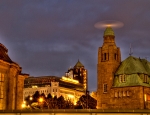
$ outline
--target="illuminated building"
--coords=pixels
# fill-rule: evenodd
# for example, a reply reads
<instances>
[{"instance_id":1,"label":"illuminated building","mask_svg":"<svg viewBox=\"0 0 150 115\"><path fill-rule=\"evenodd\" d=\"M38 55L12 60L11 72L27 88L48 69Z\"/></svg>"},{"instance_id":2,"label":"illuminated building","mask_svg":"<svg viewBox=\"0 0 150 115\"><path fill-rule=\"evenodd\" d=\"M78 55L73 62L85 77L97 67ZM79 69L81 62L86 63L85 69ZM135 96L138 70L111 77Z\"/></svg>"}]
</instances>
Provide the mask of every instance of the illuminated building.
<instances>
[{"instance_id":1,"label":"illuminated building","mask_svg":"<svg viewBox=\"0 0 150 115\"><path fill-rule=\"evenodd\" d=\"M23 96L22 98L23 92L23 90L24 80L27 76L28 78L28 74L23 74L21 73L22 69L19 65L11 60L7 53L8 53L8 49L2 44L0 42L0 110L8 110L21 109L21 105L23 101Z\"/></svg>"},{"instance_id":2,"label":"illuminated building","mask_svg":"<svg viewBox=\"0 0 150 115\"><path fill-rule=\"evenodd\" d=\"M85 69L83 64L78 60L78 61L73 68L68 69L68 71L67 71L65 76L69 78L75 79L75 80L79 81L79 83L83 84L84 89L87 90L88 90L88 84L87 86L88 81L87 76L87 70Z\"/></svg>"},{"instance_id":3,"label":"illuminated building","mask_svg":"<svg viewBox=\"0 0 150 115\"><path fill-rule=\"evenodd\" d=\"M115 40L115 36L114 32L111 27L107 27L105 31L103 36L104 40L102 47L99 47L98 53L98 57L97 72L98 73L97 80L97 85L98 83L97 90L97 108L100 109L150 109L150 63L146 59L142 59L131 56L130 52L130 56L123 61L121 63L121 55L120 48L116 46Z\"/></svg>"},{"instance_id":4,"label":"illuminated building","mask_svg":"<svg viewBox=\"0 0 150 115\"><path fill-rule=\"evenodd\" d=\"M87 89L87 83L85 83L84 78L80 78L85 76L85 72L87 73L87 70L85 70L83 65L78 61L74 68L67 70L69 71L64 74L66 75L61 77L52 76L48 76L34 77L30 77L26 79L25 78L24 85L24 98L28 96L32 96L36 91L39 91L40 94L44 93L46 96L50 93L53 97L56 96L58 97L62 95L65 99L70 99L75 105L77 101L80 97L80 96L84 95ZM76 69L76 73L74 73L73 69ZM86 75L86 80L87 78L87 74ZM78 76L79 75L81 76Z\"/></svg>"}]
</instances>

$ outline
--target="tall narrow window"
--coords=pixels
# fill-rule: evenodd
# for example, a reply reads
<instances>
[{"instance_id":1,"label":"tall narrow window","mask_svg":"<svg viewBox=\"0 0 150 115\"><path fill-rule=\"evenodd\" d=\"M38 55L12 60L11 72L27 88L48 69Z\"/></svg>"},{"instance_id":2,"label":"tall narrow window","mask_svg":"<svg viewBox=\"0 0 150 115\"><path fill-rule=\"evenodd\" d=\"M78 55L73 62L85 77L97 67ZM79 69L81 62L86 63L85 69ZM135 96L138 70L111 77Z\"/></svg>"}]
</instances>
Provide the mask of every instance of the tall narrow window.
<instances>
[{"instance_id":1,"label":"tall narrow window","mask_svg":"<svg viewBox=\"0 0 150 115\"><path fill-rule=\"evenodd\" d=\"M123 91L123 96L126 96L126 91Z\"/></svg>"},{"instance_id":2,"label":"tall narrow window","mask_svg":"<svg viewBox=\"0 0 150 115\"><path fill-rule=\"evenodd\" d=\"M130 96L129 91L127 91L127 96Z\"/></svg>"},{"instance_id":3,"label":"tall narrow window","mask_svg":"<svg viewBox=\"0 0 150 115\"><path fill-rule=\"evenodd\" d=\"M103 84L103 93L107 93L107 84Z\"/></svg>"},{"instance_id":4,"label":"tall narrow window","mask_svg":"<svg viewBox=\"0 0 150 115\"><path fill-rule=\"evenodd\" d=\"M118 92L115 92L115 97L118 97Z\"/></svg>"},{"instance_id":5,"label":"tall narrow window","mask_svg":"<svg viewBox=\"0 0 150 115\"><path fill-rule=\"evenodd\" d=\"M148 75L144 75L144 83L148 83Z\"/></svg>"}]
</instances>

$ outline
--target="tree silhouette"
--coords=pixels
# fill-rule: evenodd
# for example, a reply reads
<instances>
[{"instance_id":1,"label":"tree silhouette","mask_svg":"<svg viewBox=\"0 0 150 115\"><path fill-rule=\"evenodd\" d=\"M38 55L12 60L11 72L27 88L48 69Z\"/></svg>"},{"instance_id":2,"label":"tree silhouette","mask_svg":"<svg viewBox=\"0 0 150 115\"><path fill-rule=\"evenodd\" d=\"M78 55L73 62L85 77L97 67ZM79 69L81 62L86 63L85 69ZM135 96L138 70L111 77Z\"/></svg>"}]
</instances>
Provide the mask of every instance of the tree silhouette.
<instances>
[{"instance_id":1,"label":"tree silhouette","mask_svg":"<svg viewBox=\"0 0 150 115\"><path fill-rule=\"evenodd\" d=\"M77 102L77 104L75 108L78 109L96 109L97 104L97 100L96 100L89 95L88 94L86 95L82 95Z\"/></svg>"}]
</instances>

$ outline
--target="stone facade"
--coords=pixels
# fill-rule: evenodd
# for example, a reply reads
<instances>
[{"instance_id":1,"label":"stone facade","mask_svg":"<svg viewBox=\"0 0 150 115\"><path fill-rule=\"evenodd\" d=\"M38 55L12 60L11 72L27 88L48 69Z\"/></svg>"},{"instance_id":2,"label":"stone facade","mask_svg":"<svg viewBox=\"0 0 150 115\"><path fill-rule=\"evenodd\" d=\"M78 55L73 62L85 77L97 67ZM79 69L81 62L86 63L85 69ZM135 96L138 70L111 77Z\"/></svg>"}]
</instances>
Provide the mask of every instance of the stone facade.
<instances>
[{"instance_id":1,"label":"stone facade","mask_svg":"<svg viewBox=\"0 0 150 115\"><path fill-rule=\"evenodd\" d=\"M150 103L149 105L150 97L150 82L148 73L142 68L145 67L150 67L150 66L149 62L144 62L143 60L132 57L129 57L127 64L126 62L122 68L121 63L121 57L120 48L116 46L115 41L115 36L113 30L109 27L105 29L104 36L103 35L104 41L103 46L99 48L98 53L97 75L97 108L100 109L139 109L150 108ZM139 73L141 73L141 74L146 75L148 81L145 83L143 79ZM143 66L141 63L148 63L149 65ZM131 68L128 68L132 65L136 65L135 67ZM117 70L119 70L118 74L115 74ZM150 71L150 69L145 68L149 71ZM129 61L131 61L131 65L129 63ZM136 71L135 68L139 68ZM134 72L132 72L132 68L133 69ZM143 67L138 67L138 66L142 66ZM123 73L119 73L120 71ZM143 74L143 70L145 73ZM128 66L129 64L129 67L124 66Z\"/></svg>"},{"instance_id":2,"label":"stone facade","mask_svg":"<svg viewBox=\"0 0 150 115\"><path fill-rule=\"evenodd\" d=\"M23 96L22 98L23 92L24 81L25 77L28 77L28 74L22 74L21 72L22 68L16 63L12 61L9 57L7 53L8 51L6 47L4 45L0 44L0 110L8 110L21 109L21 105L23 101Z\"/></svg>"},{"instance_id":3,"label":"stone facade","mask_svg":"<svg viewBox=\"0 0 150 115\"><path fill-rule=\"evenodd\" d=\"M50 94L54 97L55 96L59 97L62 95L66 100L69 99L75 104L81 96L86 94L88 86L87 85L87 71L84 67L82 63L78 60L78 61L73 68L69 68L67 72L65 72L65 75L61 77L51 76L46 76L34 77L30 77L26 79L25 78L24 87L24 91L23 95L24 99L29 96L31 96L37 91L39 91L40 94L44 93L46 97L49 93Z\"/></svg>"}]
</instances>

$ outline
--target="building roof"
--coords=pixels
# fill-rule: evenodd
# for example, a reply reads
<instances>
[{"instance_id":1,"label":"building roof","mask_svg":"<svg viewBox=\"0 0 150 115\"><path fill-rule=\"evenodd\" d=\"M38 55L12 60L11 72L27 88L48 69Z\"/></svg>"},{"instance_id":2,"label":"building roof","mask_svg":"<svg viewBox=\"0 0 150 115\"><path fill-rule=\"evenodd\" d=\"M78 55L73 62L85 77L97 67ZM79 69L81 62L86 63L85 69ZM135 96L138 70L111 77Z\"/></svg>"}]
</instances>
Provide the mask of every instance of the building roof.
<instances>
[{"instance_id":1,"label":"building roof","mask_svg":"<svg viewBox=\"0 0 150 115\"><path fill-rule=\"evenodd\" d=\"M8 51L8 50L4 45L0 43L0 59L7 62L12 63L13 62L10 58L7 53Z\"/></svg>"},{"instance_id":2,"label":"building roof","mask_svg":"<svg viewBox=\"0 0 150 115\"><path fill-rule=\"evenodd\" d=\"M133 86L143 86L150 87L150 79L148 76L147 80L147 83L144 83L144 76L145 74L149 76L150 76L150 62L146 61L148 60L138 58L131 56L130 56L124 60L120 65L115 74L114 80L113 87L118 87ZM124 73L125 77L125 82L120 82L119 77L119 75L123 75Z\"/></svg>"},{"instance_id":3,"label":"building roof","mask_svg":"<svg viewBox=\"0 0 150 115\"><path fill-rule=\"evenodd\" d=\"M146 61L148 60L138 58L131 56L130 56L124 60L120 65L115 74L116 75L125 74L129 74L142 73L150 75L150 62Z\"/></svg>"},{"instance_id":4,"label":"building roof","mask_svg":"<svg viewBox=\"0 0 150 115\"><path fill-rule=\"evenodd\" d=\"M107 27L104 32L104 36L111 35L115 36L113 29L111 27Z\"/></svg>"},{"instance_id":5,"label":"building roof","mask_svg":"<svg viewBox=\"0 0 150 115\"><path fill-rule=\"evenodd\" d=\"M30 77L25 79L24 82L24 88L28 88L33 86L31 85L36 85L40 87L44 87L46 85L51 85L51 82L59 82L59 86L62 87L73 89L77 90L84 91L82 84L78 83L80 84L74 84L70 82L68 82L62 81L60 77L54 76L41 76L39 77Z\"/></svg>"},{"instance_id":6,"label":"building roof","mask_svg":"<svg viewBox=\"0 0 150 115\"><path fill-rule=\"evenodd\" d=\"M124 82L123 83L119 81L119 76L115 76L114 80L113 87L120 87L135 86L143 86L150 87L150 83L148 82L149 83L144 83L143 80L143 76L138 74L129 74L131 75L126 75L126 79L125 77L126 81ZM148 77L148 81L150 81L149 79Z\"/></svg>"},{"instance_id":7,"label":"building roof","mask_svg":"<svg viewBox=\"0 0 150 115\"><path fill-rule=\"evenodd\" d=\"M84 66L78 59L78 61L74 67L84 67Z\"/></svg>"}]
</instances>

